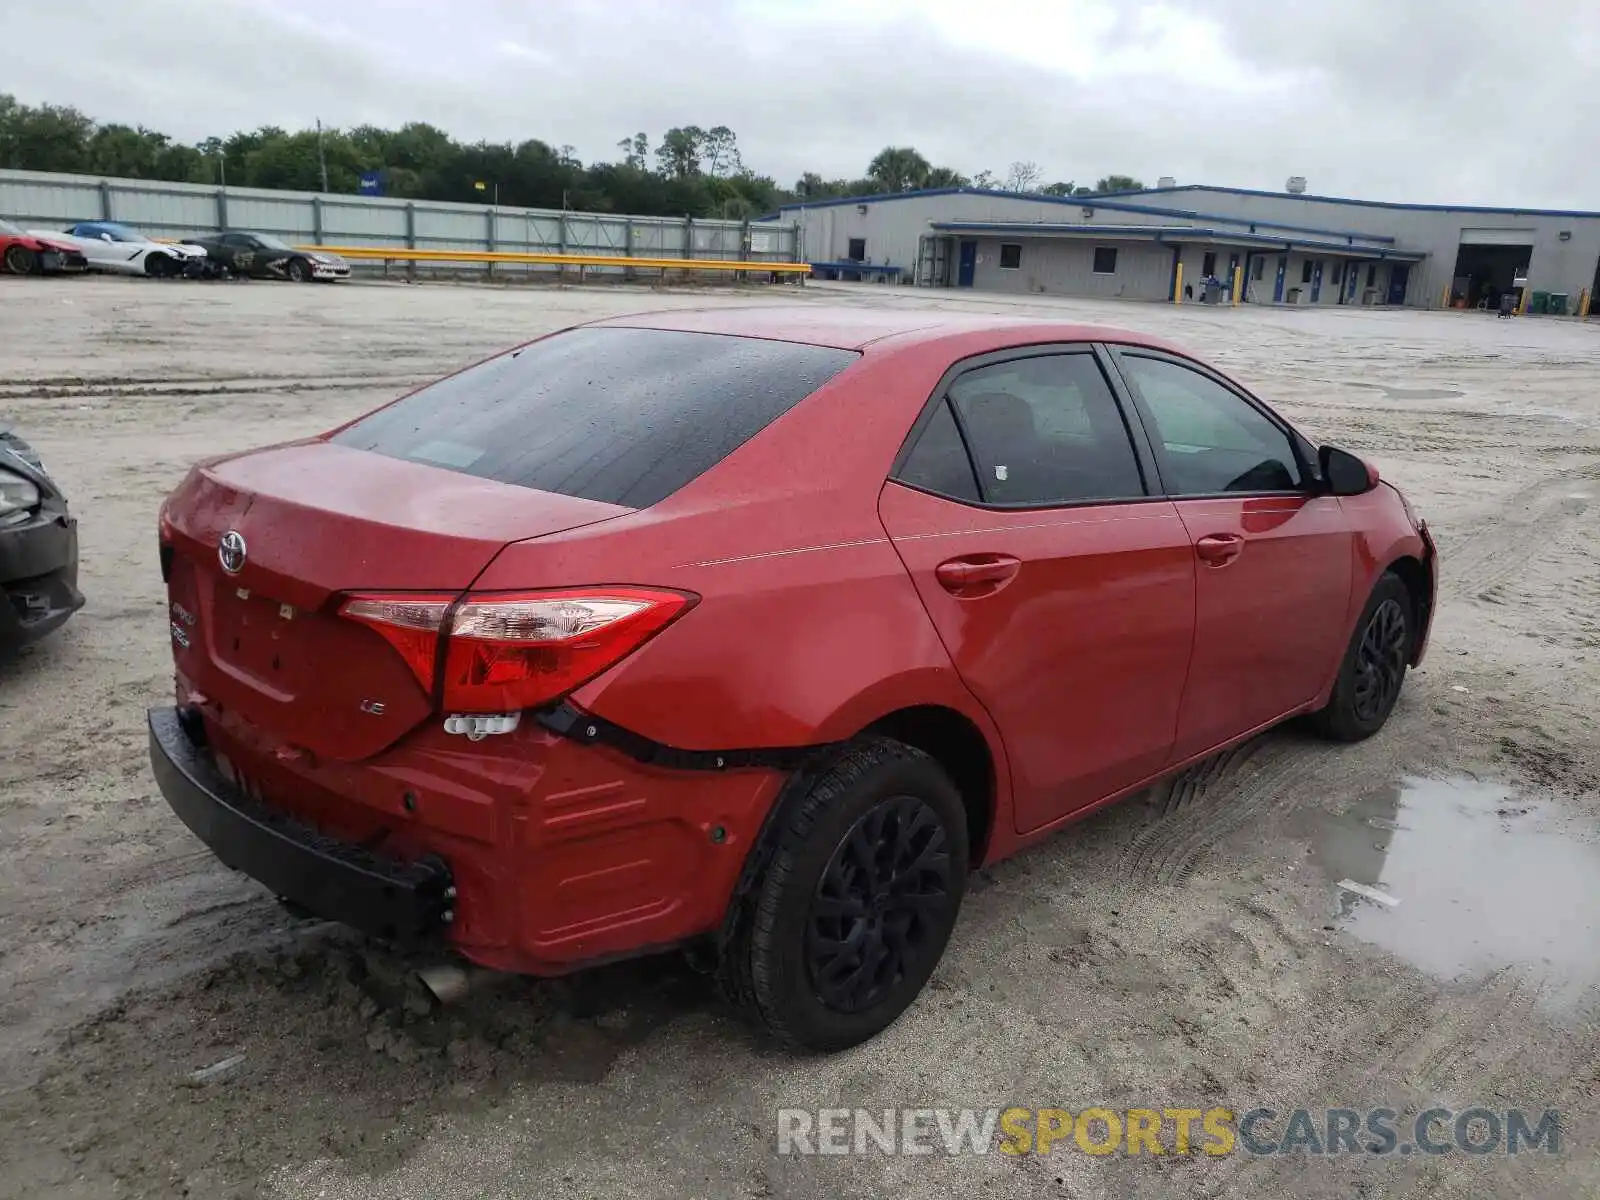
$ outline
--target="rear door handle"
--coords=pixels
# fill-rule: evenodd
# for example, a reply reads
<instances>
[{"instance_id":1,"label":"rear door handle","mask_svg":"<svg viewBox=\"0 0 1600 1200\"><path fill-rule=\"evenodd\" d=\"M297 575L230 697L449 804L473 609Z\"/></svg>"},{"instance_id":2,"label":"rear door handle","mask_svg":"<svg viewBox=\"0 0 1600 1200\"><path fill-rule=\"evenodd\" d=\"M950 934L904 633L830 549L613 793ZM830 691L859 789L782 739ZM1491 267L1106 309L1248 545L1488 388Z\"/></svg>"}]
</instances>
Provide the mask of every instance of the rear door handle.
<instances>
[{"instance_id":1,"label":"rear door handle","mask_svg":"<svg viewBox=\"0 0 1600 1200\"><path fill-rule=\"evenodd\" d=\"M1244 543L1243 538L1237 535L1225 533L1202 536L1195 542L1196 554L1202 561L1215 566L1226 565L1238 557L1242 551Z\"/></svg>"},{"instance_id":2,"label":"rear door handle","mask_svg":"<svg viewBox=\"0 0 1600 1200\"><path fill-rule=\"evenodd\" d=\"M935 569L935 575L940 584L953 595L964 598L973 598L991 594L1012 580L1020 570L1020 560L1012 556L997 554L975 554L952 559L939 564Z\"/></svg>"}]
</instances>

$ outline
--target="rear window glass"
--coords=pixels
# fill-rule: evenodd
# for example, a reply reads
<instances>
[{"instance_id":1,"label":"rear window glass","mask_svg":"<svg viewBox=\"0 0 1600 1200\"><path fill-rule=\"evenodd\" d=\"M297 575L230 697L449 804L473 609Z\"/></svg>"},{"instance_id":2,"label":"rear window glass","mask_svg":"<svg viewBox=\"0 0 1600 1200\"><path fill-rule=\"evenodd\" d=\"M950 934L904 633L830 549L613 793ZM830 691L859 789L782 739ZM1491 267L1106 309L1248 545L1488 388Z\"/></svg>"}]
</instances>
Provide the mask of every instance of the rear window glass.
<instances>
[{"instance_id":1,"label":"rear window glass","mask_svg":"<svg viewBox=\"0 0 1600 1200\"><path fill-rule=\"evenodd\" d=\"M858 358L854 351L723 335L625 328L594 328L555 335L434 384L359 421L334 437L335 443L507 483L630 507L651 506L703 473Z\"/></svg>"}]
</instances>

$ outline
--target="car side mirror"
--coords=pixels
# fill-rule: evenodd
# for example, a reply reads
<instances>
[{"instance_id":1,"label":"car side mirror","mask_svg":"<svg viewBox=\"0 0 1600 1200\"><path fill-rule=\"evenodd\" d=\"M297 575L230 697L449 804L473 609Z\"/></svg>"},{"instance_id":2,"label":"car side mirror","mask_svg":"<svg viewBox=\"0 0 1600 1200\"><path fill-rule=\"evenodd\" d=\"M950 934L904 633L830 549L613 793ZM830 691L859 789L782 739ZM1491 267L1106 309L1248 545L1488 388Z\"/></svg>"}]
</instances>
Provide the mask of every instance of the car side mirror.
<instances>
[{"instance_id":1,"label":"car side mirror","mask_svg":"<svg viewBox=\"0 0 1600 1200\"><path fill-rule=\"evenodd\" d=\"M1319 451L1319 464L1326 492L1336 496L1352 496L1364 494L1376 487L1379 481L1379 475L1376 469L1357 456L1334 446L1324 444Z\"/></svg>"},{"instance_id":2,"label":"car side mirror","mask_svg":"<svg viewBox=\"0 0 1600 1200\"><path fill-rule=\"evenodd\" d=\"M99 234L100 241L101 240L108 243L112 243L114 239L109 233L103 232Z\"/></svg>"}]
</instances>

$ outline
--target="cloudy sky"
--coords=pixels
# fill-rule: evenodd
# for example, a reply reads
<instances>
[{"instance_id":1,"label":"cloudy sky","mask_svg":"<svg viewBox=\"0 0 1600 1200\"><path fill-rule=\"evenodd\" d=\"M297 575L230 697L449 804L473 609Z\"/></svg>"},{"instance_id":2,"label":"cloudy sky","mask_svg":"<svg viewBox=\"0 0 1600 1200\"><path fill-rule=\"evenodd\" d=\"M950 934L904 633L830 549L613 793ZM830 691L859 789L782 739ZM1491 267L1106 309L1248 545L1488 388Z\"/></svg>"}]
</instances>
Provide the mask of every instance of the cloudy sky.
<instances>
[{"instance_id":1,"label":"cloudy sky","mask_svg":"<svg viewBox=\"0 0 1600 1200\"><path fill-rule=\"evenodd\" d=\"M1089 183L1108 173L1278 190L1289 174L1307 175L1313 192L1381 199L1600 208L1600 5L1591 0L893 0L78 0L4 0L5 43L34 49L7 55L0 86L25 102L71 103L99 119L146 124L190 141L243 126L431 122L466 140L542 140L573 145L585 161L615 156L620 136L685 124L732 126L747 165L788 185L805 170L854 178L884 144L907 144L967 174L1033 159L1049 179Z\"/></svg>"}]
</instances>

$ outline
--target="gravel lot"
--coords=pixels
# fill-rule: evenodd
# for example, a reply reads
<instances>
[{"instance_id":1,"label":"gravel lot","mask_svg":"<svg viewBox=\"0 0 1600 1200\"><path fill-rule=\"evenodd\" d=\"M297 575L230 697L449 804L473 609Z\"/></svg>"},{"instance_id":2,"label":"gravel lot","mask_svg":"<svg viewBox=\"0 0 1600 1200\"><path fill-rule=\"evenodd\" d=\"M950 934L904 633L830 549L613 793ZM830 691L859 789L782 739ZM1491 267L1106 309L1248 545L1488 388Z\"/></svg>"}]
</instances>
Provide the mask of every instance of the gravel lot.
<instances>
[{"instance_id":1,"label":"gravel lot","mask_svg":"<svg viewBox=\"0 0 1600 1200\"><path fill-rule=\"evenodd\" d=\"M750 293L360 285L323 288L0 278L0 404L67 487L80 520L86 609L59 636L0 665L0 1196L17 1197L869 1196L1589 1196L1600 1194L1600 753L1594 712L1600 692L1600 323L1367 310L1217 310L837 286ZM1436 526L1445 572L1432 652L1384 733L1357 748L1328 747L1290 729L1261 739L978 876L935 983L904 1020L872 1044L829 1059L791 1060L758 1046L677 961L646 961L550 985L513 981L442 1014L420 1012L399 961L325 925L296 923L252 883L219 867L168 811L147 771L142 713L170 695L169 657L153 525L159 500L197 457L317 432L514 340L599 315L666 306L775 302L1021 309L1162 331L1236 374L1312 432L1373 458ZM1562 1110L1560 1155L1090 1157L1064 1145L1048 1155L779 1157L777 1108L1014 1105L1063 1107L1513 1108ZM1337 891L1340 878L1380 885L1401 900L1392 910ZM239 1055L244 1059L197 1084L189 1073Z\"/></svg>"}]
</instances>

